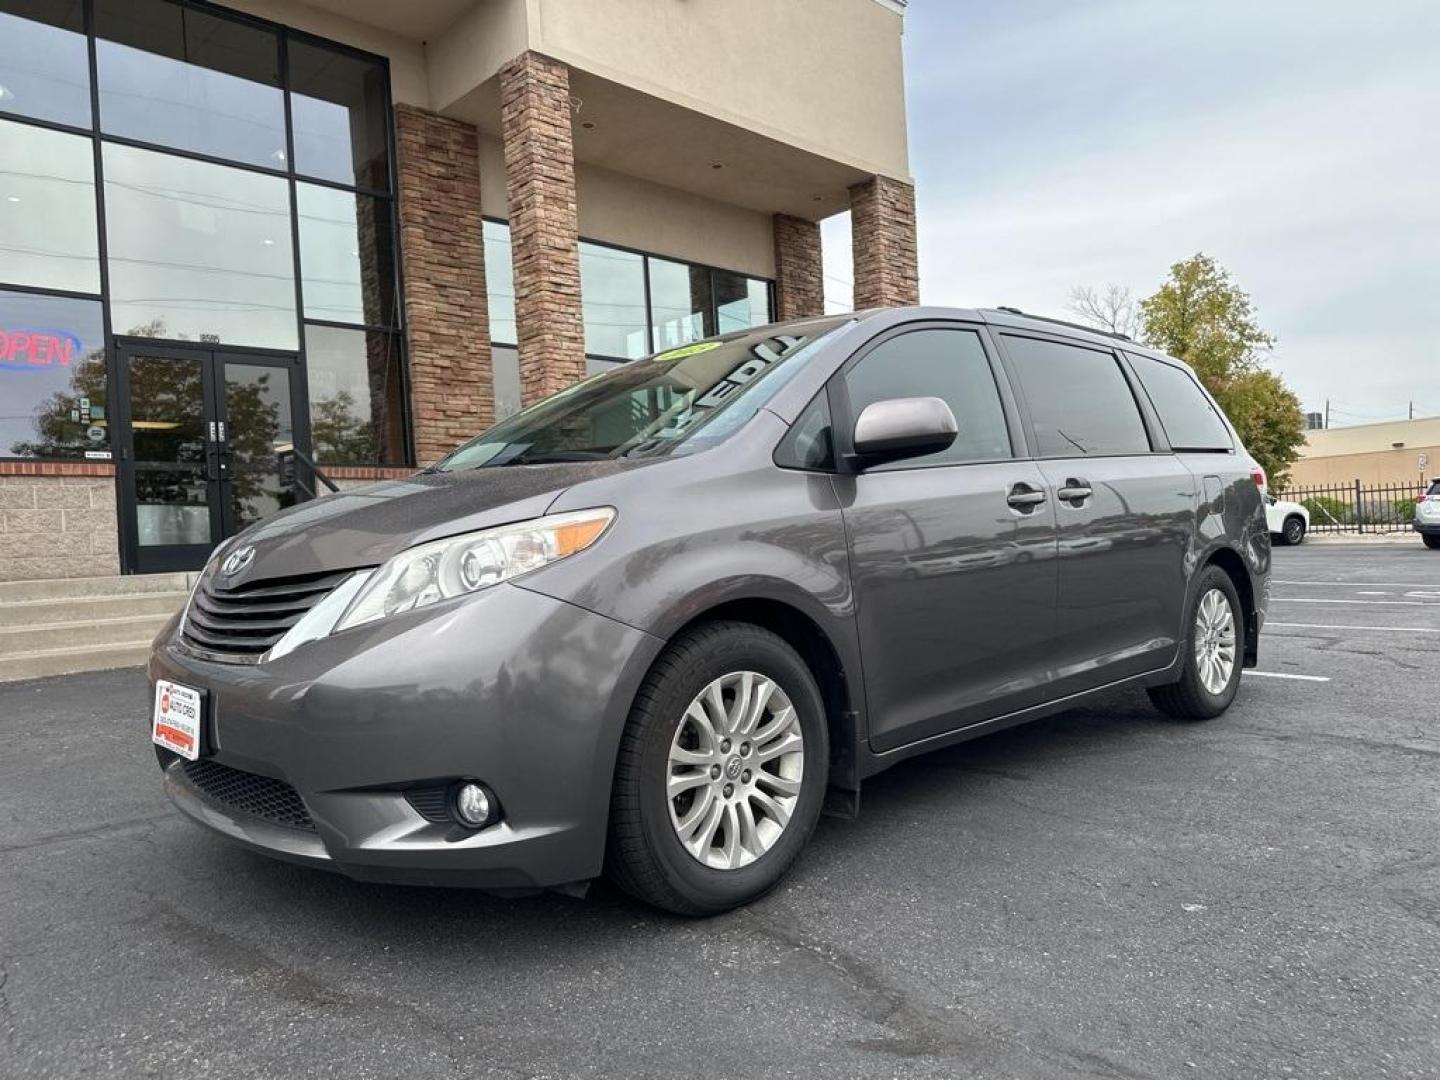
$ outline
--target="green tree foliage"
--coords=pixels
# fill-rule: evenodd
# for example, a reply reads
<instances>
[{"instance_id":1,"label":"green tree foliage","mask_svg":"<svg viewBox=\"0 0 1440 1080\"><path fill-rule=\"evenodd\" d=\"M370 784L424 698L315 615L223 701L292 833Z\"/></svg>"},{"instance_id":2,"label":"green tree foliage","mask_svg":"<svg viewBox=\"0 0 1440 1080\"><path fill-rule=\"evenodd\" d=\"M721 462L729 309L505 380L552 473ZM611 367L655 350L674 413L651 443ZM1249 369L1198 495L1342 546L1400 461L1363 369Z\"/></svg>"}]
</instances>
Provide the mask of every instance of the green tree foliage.
<instances>
[{"instance_id":1,"label":"green tree foliage","mask_svg":"<svg viewBox=\"0 0 1440 1080\"><path fill-rule=\"evenodd\" d=\"M1266 470L1272 487L1282 490L1303 439L1304 416L1297 398L1263 362L1276 340L1259 326L1250 297L1231 281L1229 274L1211 257L1201 253L1174 265L1160 290L1139 302L1139 320L1144 341L1188 363L1227 413L1250 452Z\"/></svg>"}]
</instances>

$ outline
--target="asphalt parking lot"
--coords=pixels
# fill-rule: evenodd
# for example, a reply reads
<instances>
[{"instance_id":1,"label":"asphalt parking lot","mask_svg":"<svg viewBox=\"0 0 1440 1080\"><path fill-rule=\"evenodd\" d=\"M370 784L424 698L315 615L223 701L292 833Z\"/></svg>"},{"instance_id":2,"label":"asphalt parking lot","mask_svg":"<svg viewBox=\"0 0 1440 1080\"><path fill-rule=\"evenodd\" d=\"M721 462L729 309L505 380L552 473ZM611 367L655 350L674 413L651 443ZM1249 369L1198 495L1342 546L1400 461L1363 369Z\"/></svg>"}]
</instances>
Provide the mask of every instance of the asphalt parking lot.
<instances>
[{"instance_id":1,"label":"asphalt parking lot","mask_svg":"<svg viewBox=\"0 0 1440 1080\"><path fill-rule=\"evenodd\" d=\"M510 902L466 892L372 886L268 861L210 837L169 811L147 741L145 680L136 669L0 686L0 1077L594 1077L1434 1077L1440 1066L1440 554L1414 546L1319 546L1277 550L1273 605L1259 674L1247 674L1237 706L1222 719L1194 727L1161 720L1136 693L906 763L867 784L858 821L826 820L788 885L752 908L702 923L660 916L599 885L584 902L552 895Z\"/></svg>"}]
</instances>

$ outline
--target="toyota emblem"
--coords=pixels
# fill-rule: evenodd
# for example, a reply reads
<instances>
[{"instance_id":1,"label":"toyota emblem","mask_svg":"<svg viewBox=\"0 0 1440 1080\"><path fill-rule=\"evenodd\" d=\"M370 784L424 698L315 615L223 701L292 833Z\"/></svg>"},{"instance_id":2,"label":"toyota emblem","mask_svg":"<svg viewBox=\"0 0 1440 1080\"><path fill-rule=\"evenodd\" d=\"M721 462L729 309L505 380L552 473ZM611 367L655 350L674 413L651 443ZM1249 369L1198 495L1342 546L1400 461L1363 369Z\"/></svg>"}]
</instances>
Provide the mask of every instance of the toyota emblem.
<instances>
[{"instance_id":1,"label":"toyota emblem","mask_svg":"<svg viewBox=\"0 0 1440 1080\"><path fill-rule=\"evenodd\" d=\"M221 567L221 572L227 577L236 575L248 567L253 560L255 552L253 545L247 545L237 549L226 557Z\"/></svg>"}]
</instances>

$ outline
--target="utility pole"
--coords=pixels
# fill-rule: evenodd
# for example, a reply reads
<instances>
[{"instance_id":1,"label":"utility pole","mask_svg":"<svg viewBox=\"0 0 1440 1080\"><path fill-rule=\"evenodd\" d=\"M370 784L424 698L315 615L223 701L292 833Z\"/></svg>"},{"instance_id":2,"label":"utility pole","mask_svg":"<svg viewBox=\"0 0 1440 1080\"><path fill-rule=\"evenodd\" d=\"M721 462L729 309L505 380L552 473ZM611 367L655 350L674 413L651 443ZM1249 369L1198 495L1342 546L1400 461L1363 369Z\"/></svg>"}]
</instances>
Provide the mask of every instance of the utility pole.
<instances>
[{"instance_id":1,"label":"utility pole","mask_svg":"<svg viewBox=\"0 0 1440 1080\"><path fill-rule=\"evenodd\" d=\"M1324 429L1328 430L1330 426L1330 399L1326 398L1325 407Z\"/></svg>"},{"instance_id":2,"label":"utility pole","mask_svg":"<svg viewBox=\"0 0 1440 1080\"><path fill-rule=\"evenodd\" d=\"M1414 417L1414 405L1413 400L1409 402L1408 420L1413 421Z\"/></svg>"}]
</instances>

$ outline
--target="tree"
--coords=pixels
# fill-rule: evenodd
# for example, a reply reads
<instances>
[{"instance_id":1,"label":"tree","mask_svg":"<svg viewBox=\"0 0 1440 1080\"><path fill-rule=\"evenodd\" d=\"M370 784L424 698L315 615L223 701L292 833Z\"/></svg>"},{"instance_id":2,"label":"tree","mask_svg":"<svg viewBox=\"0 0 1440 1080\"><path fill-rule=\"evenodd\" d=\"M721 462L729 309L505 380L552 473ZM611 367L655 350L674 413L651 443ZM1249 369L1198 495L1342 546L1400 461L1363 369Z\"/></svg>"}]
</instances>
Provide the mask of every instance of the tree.
<instances>
[{"instance_id":1,"label":"tree","mask_svg":"<svg viewBox=\"0 0 1440 1080\"><path fill-rule=\"evenodd\" d=\"M1171 267L1169 277L1157 292L1138 303L1138 318L1143 341L1187 363L1223 407L1250 452L1265 469L1273 487L1282 488L1304 438L1304 416L1298 399L1263 362L1276 340L1258 325L1250 297L1231 281L1229 274L1211 257L1200 253Z\"/></svg>"},{"instance_id":2,"label":"tree","mask_svg":"<svg viewBox=\"0 0 1440 1080\"><path fill-rule=\"evenodd\" d=\"M1136 305L1129 288L1111 283L1102 291L1090 286L1078 286L1072 289L1068 309L1083 322L1102 330L1134 337L1136 318Z\"/></svg>"}]
</instances>

